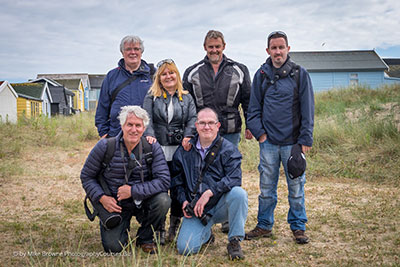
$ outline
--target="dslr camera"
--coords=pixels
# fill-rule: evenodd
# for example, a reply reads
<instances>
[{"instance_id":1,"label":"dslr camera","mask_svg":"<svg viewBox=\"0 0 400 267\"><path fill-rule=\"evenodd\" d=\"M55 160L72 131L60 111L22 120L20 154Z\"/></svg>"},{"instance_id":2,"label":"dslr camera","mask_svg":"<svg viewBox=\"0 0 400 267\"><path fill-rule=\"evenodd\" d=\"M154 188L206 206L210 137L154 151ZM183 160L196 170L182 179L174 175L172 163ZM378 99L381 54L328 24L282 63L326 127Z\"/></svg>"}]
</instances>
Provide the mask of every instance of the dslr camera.
<instances>
[{"instance_id":1,"label":"dslr camera","mask_svg":"<svg viewBox=\"0 0 400 267\"><path fill-rule=\"evenodd\" d=\"M167 136L167 140L170 145L177 145L181 144L182 141L184 137L184 134L182 129L176 129L168 133Z\"/></svg>"},{"instance_id":2,"label":"dslr camera","mask_svg":"<svg viewBox=\"0 0 400 267\"><path fill-rule=\"evenodd\" d=\"M194 212L194 208L197 202L196 198L195 200L186 205L184 209L187 214L193 217L197 217ZM208 214L203 212L204 213L200 216L202 217L198 217L203 225L206 226L211 218L211 215Z\"/></svg>"}]
</instances>

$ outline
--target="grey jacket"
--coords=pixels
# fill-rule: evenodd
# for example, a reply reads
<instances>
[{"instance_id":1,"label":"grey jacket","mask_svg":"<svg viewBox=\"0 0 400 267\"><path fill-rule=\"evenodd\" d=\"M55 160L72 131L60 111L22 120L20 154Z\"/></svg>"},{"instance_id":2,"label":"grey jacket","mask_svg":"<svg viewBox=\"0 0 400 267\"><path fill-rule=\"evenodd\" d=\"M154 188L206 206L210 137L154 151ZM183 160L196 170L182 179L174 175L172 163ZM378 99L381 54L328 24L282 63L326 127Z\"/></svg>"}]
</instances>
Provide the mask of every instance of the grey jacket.
<instances>
[{"instance_id":1,"label":"grey jacket","mask_svg":"<svg viewBox=\"0 0 400 267\"><path fill-rule=\"evenodd\" d=\"M148 93L144 100L143 107L149 114L150 121L144 134L146 136L154 136L161 145L171 145L168 141L168 133L178 129L182 129L184 137L193 137L195 132L196 108L193 99L190 94L183 95L180 101L177 94L172 95L172 100L174 111L173 117L170 123L168 123L167 114L168 104L171 98L167 91L165 99L164 96L159 97L155 97Z\"/></svg>"}]
</instances>

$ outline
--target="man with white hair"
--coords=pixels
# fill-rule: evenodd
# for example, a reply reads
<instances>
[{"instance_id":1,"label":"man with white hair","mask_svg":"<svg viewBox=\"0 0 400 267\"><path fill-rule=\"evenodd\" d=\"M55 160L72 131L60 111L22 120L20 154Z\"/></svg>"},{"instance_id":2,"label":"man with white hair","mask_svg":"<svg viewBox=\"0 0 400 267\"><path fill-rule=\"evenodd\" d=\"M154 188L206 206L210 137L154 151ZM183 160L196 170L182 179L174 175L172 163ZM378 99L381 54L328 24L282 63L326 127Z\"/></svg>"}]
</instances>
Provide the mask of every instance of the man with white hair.
<instances>
[{"instance_id":1,"label":"man with white hair","mask_svg":"<svg viewBox=\"0 0 400 267\"><path fill-rule=\"evenodd\" d=\"M128 233L132 216L136 218L141 225L138 229L136 236L136 245L142 248L145 252L153 254L157 249L153 236L153 230L158 229L167 214L171 201L167 193L170 185L170 176L165 158L159 143L149 144L143 134L149 122L149 118L146 111L138 106L126 106L121 109L119 118L122 131L114 138L101 139L90 152L81 172L81 179L83 187L94 206L99 210L105 209L106 214L112 214L119 219L111 227L104 222L99 211L101 239L105 252L120 252L128 243ZM113 156L105 168L104 159L109 152L110 142L113 147ZM150 146L150 152L145 151ZM147 154L151 154L150 161Z\"/></svg>"},{"instance_id":2,"label":"man with white hair","mask_svg":"<svg viewBox=\"0 0 400 267\"><path fill-rule=\"evenodd\" d=\"M120 51L123 57L118 63L118 67L109 71L102 83L98 104L95 117L95 124L98 130L99 136L103 138L116 136L120 130L119 122L117 117L121 107L128 105L135 105L142 106L146 94L152 83L152 73L154 73L154 68L152 64L148 64L141 58L144 51L143 41L137 36L128 35L122 39L120 45Z\"/></svg>"}]
</instances>

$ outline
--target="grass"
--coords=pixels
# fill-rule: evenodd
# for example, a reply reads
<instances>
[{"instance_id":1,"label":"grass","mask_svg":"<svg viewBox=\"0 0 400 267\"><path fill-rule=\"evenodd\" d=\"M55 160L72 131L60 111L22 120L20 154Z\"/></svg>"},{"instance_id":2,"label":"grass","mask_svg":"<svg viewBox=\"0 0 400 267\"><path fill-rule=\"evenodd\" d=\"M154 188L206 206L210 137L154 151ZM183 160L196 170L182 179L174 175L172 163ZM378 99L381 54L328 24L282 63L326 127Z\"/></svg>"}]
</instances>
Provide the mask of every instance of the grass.
<instances>
[{"instance_id":1,"label":"grass","mask_svg":"<svg viewBox=\"0 0 400 267\"><path fill-rule=\"evenodd\" d=\"M138 223L132 219L132 242L120 256L105 255L102 250L97 220L90 223L85 216L82 203L84 194L79 177L82 166L89 152L98 139L94 124L93 113L82 113L70 117L44 118L20 120L18 124L0 124L0 266L198 266L297 266L301 265L314 266L320 265L333 266L400 266L400 204L399 176L400 172L400 108L400 87L392 86L374 90L355 88L316 94L315 132L313 149L307 156L306 204L308 217L307 232L312 242L302 247L294 243L286 219L288 208L286 181L280 179L278 187L278 204L275 211L275 224L272 238L242 242L242 248L246 256L245 261L229 263L226 252L226 235L220 232L219 225L213 227L216 241L198 255L187 257L178 255L172 243L162 247L157 255L150 256L135 248L134 238ZM246 230L250 230L256 225L258 204L258 143L254 140L241 140L240 147L243 157L243 186L249 194L249 208Z\"/></svg>"}]
</instances>

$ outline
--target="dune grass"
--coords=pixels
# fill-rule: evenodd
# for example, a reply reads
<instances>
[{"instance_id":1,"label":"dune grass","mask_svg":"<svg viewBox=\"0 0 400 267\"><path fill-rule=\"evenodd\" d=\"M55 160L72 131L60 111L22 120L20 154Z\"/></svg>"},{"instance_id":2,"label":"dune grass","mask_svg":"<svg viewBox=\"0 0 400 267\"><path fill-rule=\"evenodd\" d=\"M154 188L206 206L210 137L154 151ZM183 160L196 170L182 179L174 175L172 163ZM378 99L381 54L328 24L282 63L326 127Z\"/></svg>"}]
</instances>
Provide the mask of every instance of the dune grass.
<instances>
[{"instance_id":1,"label":"dune grass","mask_svg":"<svg viewBox=\"0 0 400 267\"><path fill-rule=\"evenodd\" d=\"M307 232L311 240L310 244L303 246L296 245L293 241L286 219L288 208L286 182L281 178L278 187L278 205L275 212L275 224L272 238L241 242L246 257L245 261L229 263L226 251L226 235L220 232L218 225L213 227L216 241L198 255L187 257L178 255L173 243L162 247L157 255L146 255L134 246L134 237L138 224L133 218L132 223L131 244L118 256L105 255L102 251L97 218L95 222L87 221L82 204L84 193L79 180L80 170L90 150L98 139L94 124L94 113L83 113L68 117L44 118L19 120L18 124L0 124L0 266L228 266L232 265L249 266L314 266L318 265L335 266L400 266L400 212L399 188L400 160L400 86L388 86L375 91L360 87L316 94L315 132L313 149L307 156L307 170L306 201L308 217ZM249 209L246 230L250 230L256 225L258 204L258 145L256 141L243 139L239 147L243 155L243 186L249 195Z\"/></svg>"}]
</instances>

